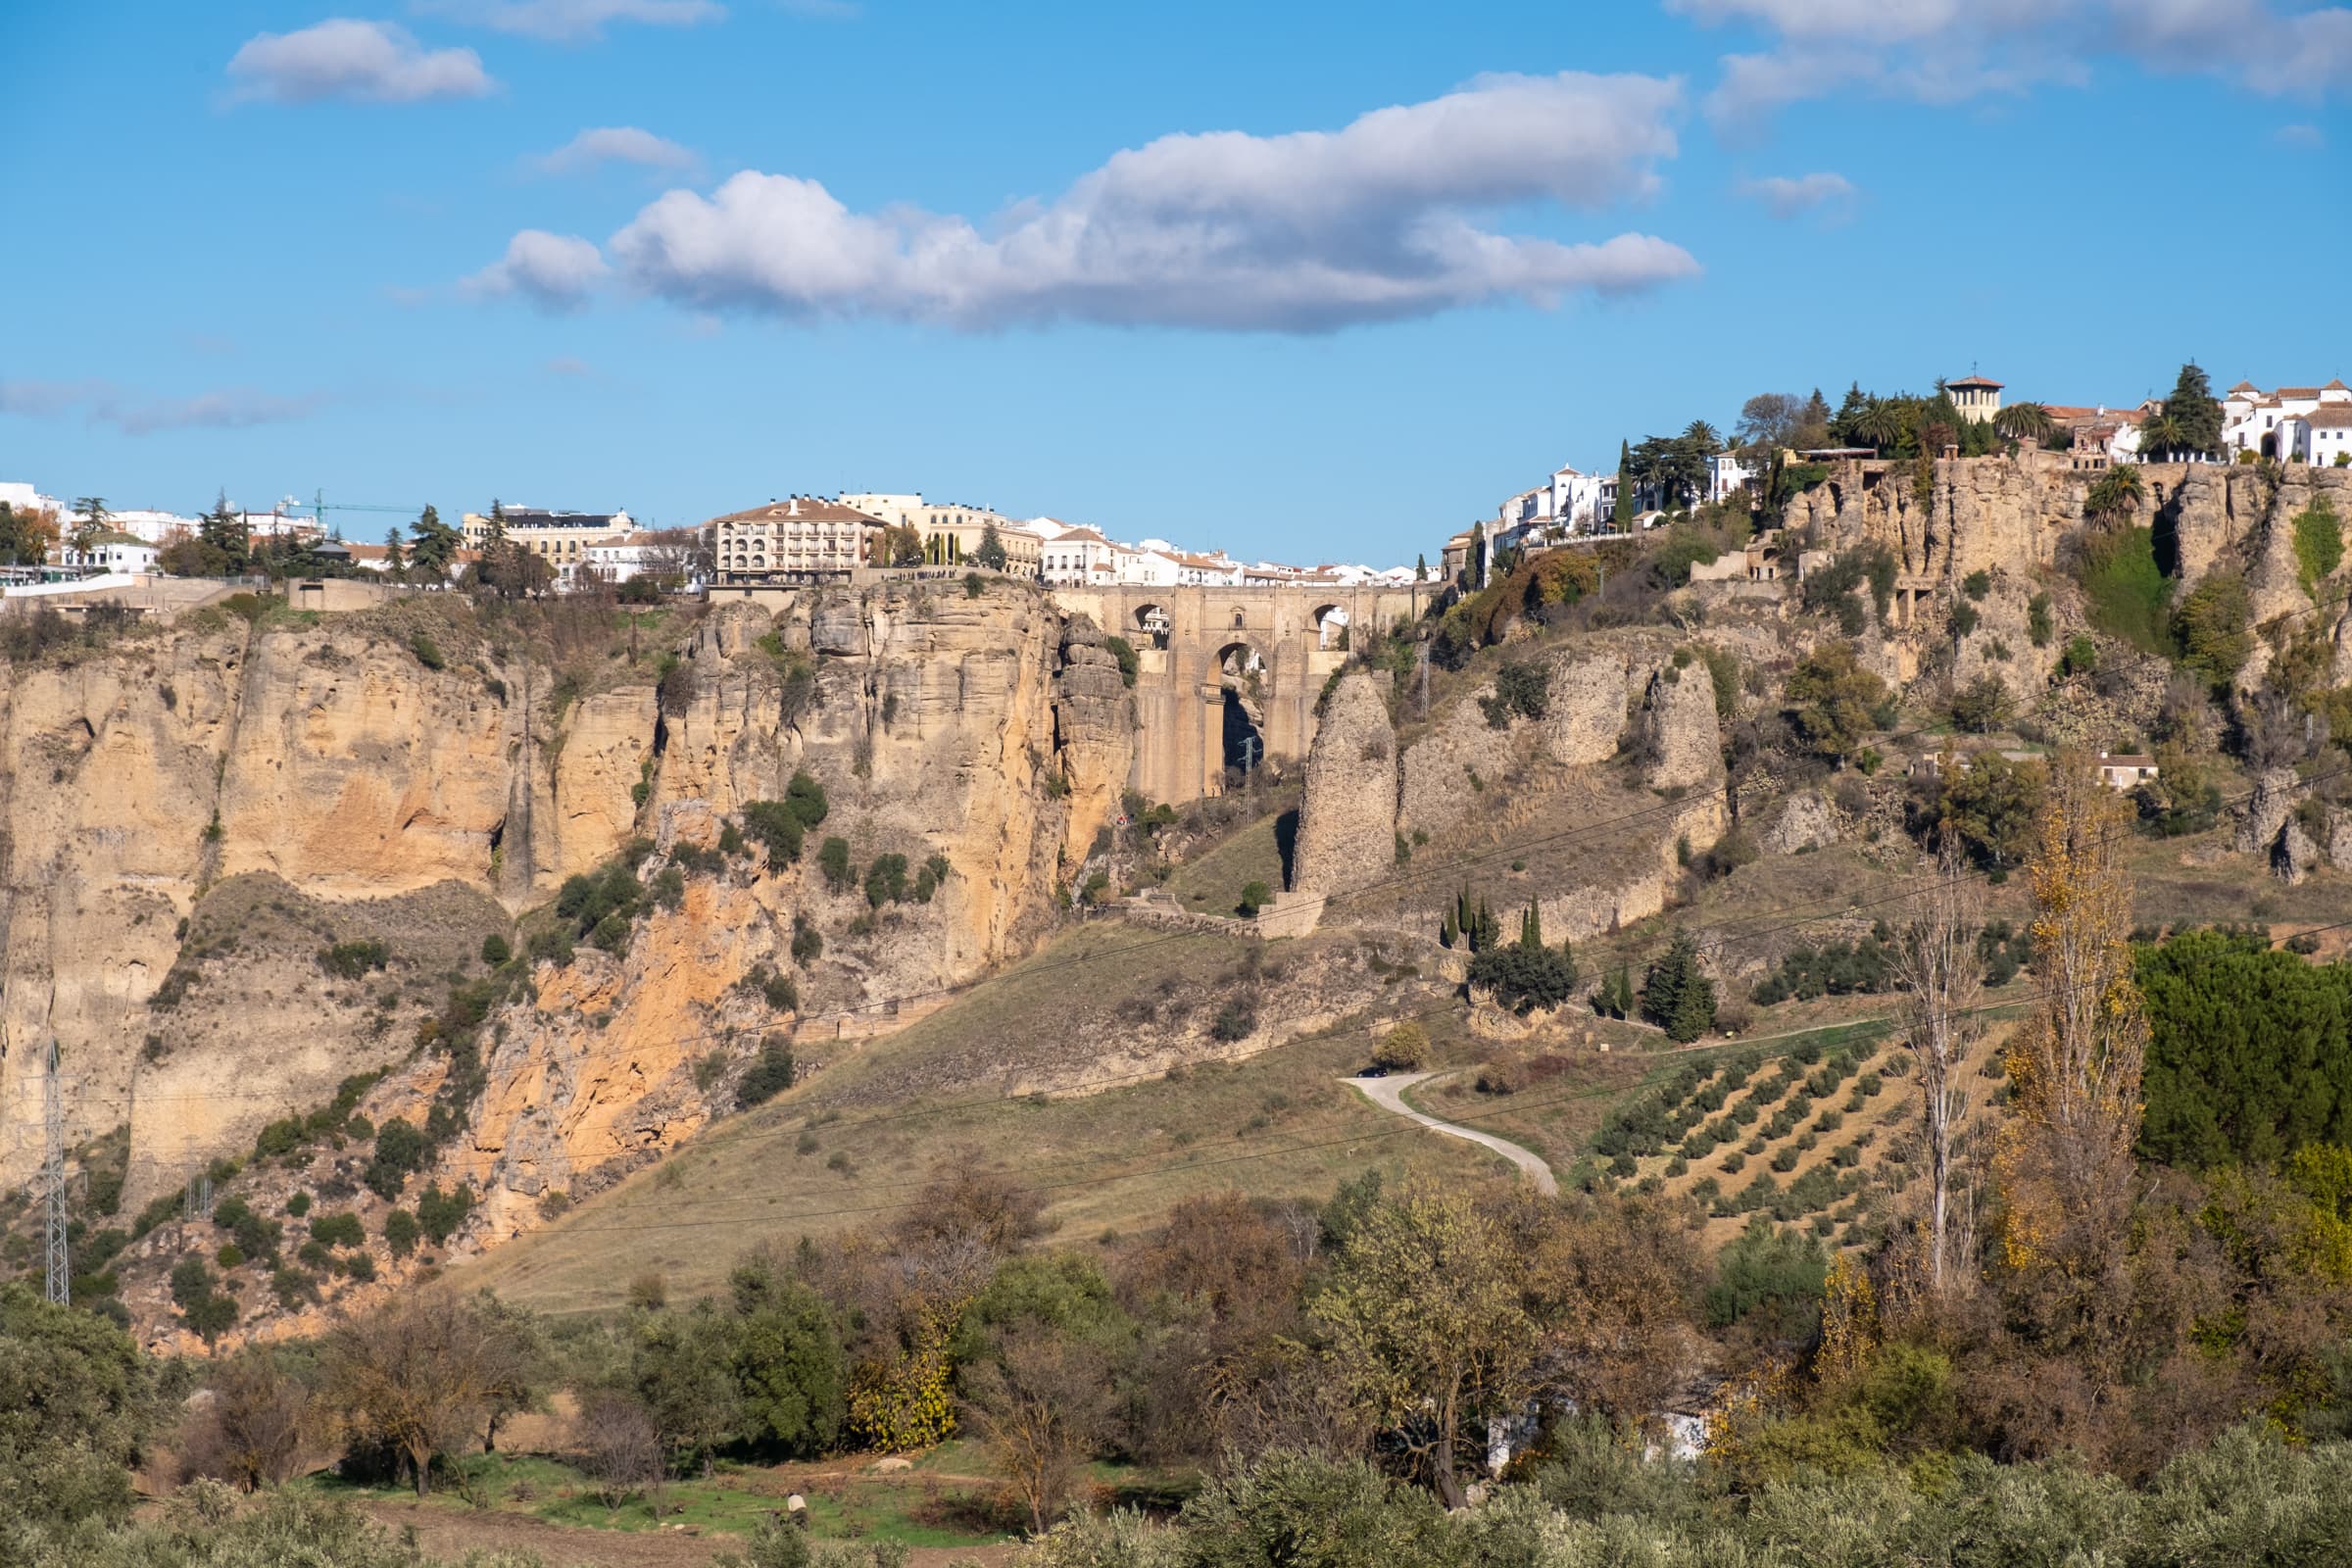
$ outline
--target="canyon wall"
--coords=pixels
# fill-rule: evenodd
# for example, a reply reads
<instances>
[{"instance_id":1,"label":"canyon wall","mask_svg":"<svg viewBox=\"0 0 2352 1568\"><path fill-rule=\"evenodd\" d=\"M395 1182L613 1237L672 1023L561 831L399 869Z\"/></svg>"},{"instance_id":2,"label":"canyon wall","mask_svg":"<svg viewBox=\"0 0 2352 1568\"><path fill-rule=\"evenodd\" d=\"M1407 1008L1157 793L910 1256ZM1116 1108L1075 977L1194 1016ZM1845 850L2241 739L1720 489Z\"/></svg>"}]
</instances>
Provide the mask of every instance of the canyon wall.
<instances>
[{"instance_id":1,"label":"canyon wall","mask_svg":"<svg viewBox=\"0 0 2352 1568\"><path fill-rule=\"evenodd\" d=\"M439 1005L452 976L481 972L480 945L632 841L709 847L746 802L779 798L798 769L823 783L832 810L799 866L694 887L684 906L649 914L625 960L585 949L569 969L541 968L535 1003L504 1018L476 1144L572 1174L613 1150L700 1123L699 1097L668 1095L667 1070L738 1022L744 978L788 947L797 913L827 929L829 950L801 976L800 1032L835 1032L1014 956L1054 918L1059 880L1115 807L1132 762L1133 723L1114 662L1033 590L996 583L974 598L957 585L809 592L769 611L741 605L552 662L529 630L450 600L340 616L197 614L8 670L0 699L0 1185L24 1182L38 1160L43 1051L53 1035L65 1055L71 1143L129 1128L128 1202L176 1186L210 1157L246 1149L262 1123L319 1105L346 1074L405 1059L419 1014ZM820 835L844 836L859 869L887 852L951 867L928 903L894 906L861 936L841 935L867 907L861 890L830 888L813 867ZM387 966L337 979L318 960L324 948L379 941Z\"/></svg>"}]
</instances>

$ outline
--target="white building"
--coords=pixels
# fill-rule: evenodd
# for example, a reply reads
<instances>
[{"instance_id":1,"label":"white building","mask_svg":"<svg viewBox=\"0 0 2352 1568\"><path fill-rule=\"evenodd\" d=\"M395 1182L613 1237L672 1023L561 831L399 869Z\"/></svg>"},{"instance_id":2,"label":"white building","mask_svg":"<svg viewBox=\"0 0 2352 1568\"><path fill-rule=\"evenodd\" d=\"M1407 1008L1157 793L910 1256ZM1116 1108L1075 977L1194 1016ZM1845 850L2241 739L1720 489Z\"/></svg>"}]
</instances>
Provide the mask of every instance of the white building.
<instances>
[{"instance_id":1,"label":"white building","mask_svg":"<svg viewBox=\"0 0 2352 1568\"><path fill-rule=\"evenodd\" d=\"M2224 446L2230 453L2250 452L2287 462L2333 463L2335 451L2343 450L2343 438L2332 433L2343 428L2334 422L2344 408L2352 408L2352 389L2338 378L2324 386L2282 387L2266 394L2243 380L2224 395Z\"/></svg>"},{"instance_id":2,"label":"white building","mask_svg":"<svg viewBox=\"0 0 2352 1568\"><path fill-rule=\"evenodd\" d=\"M1093 528L1055 524L1057 531L1044 540L1040 554L1040 569L1044 582L1056 585L1108 585L1118 581L1115 561L1120 548Z\"/></svg>"},{"instance_id":3,"label":"white building","mask_svg":"<svg viewBox=\"0 0 2352 1568\"><path fill-rule=\"evenodd\" d=\"M696 530L635 531L616 539L604 540L587 546L582 563L582 573L615 586L650 573L683 571L687 591L697 591L707 584L707 575L693 564L701 540Z\"/></svg>"},{"instance_id":4,"label":"white building","mask_svg":"<svg viewBox=\"0 0 2352 1568\"><path fill-rule=\"evenodd\" d=\"M78 549L69 540L61 550L63 564L87 572L116 572L143 574L153 572L159 552L158 545L123 530L108 529L96 533Z\"/></svg>"},{"instance_id":5,"label":"white building","mask_svg":"<svg viewBox=\"0 0 2352 1568\"><path fill-rule=\"evenodd\" d=\"M2003 383L1973 373L1968 376L1948 381L1944 387L1962 416L1974 422L1983 423L1994 419L2000 411Z\"/></svg>"},{"instance_id":6,"label":"white building","mask_svg":"<svg viewBox=\"0 0 2352 1568\"><path fill-rule=\"evenodd\" d=\"M1569 466L1564 466L1553 472L1549 486L1550 498L1549 516L1576 534L1599 531L1596 525L1607 520L1600 508L1601 476L1583 472Z\"/></svg>"},{"instance_id":7,"label":"white building","mask_svg":"<svg viewBox=\"0 0 2352 1568\"><path fill-rule=\"evenodd\" d=\"M1184 586L1238 585L1243 581L1244 565L1228 557L1220 550L1203 555L1179 552L1174 557L1178 569L1178 584Z\"/></svg>"},{"instance_id":8,"label":"white building","mask_svg":"<svg viewBox=\"0 0 2352 1568\"><path fill-rule=\"evenodd\" d=\"M1709 456L1706 499L1710 502L1719 503L1749 486L1760 470L1733 453L1725 452Z\"/></svg>"}]
</instances>

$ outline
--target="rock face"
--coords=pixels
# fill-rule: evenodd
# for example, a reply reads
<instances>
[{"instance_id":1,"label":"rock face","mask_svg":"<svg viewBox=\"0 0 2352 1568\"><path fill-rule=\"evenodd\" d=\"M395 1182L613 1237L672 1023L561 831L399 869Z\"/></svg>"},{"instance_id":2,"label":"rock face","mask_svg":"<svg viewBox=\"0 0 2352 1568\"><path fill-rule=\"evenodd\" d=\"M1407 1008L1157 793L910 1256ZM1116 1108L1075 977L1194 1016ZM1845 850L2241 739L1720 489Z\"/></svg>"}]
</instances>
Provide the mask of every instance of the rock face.
<instances>
[{"instance_id":1,"label":"rock face","mask_svg":"<svg viewBox=\"0 0 2352 1568\"><path fill-rule=\"evenodd\" d=\"M1495 729L1476 701L1463 701L1437 718L1428 732L1406 749L1402 757L1401 789L1395 826L1408 834L1417 831L1433 836L1450 831L1480 813L1489 789L1502 783L1517 764L1516 737L1527 721L1515 720L1507 728Z\"/></svg>"},{"instance_id":2,"label":"rock face","mask_svg":"<svg viewBox=\"0 0 2352 1568\"><path fill-rule=\"evenodd\" d=\"M2292 886L2301 884L2320 863L2321 850L2299 823L2290 819L2281 831L2271 858L2273 875Z\"/></svg>"},{"instance_id":3,"label":"rock face","mask_svg":"<svg viewBox=\"0 0 2352 1568\"><path fill-rule=\"evenodd\" d=\"M1644 699L1642 725L1645 782L1653 789L1687 789L1722 779L1724 769L1720 732L1712 684L1702 666L1694 665L1679 671L1670 666L1652 675Z\"/></svg>"},{"instance_id":4,"label":"rock face","mask_svg":"<svg viewBox=\"0 0 2352 1568\"><path fill-rule=\"evenodd\" d=\"M2291 768L2267 771L2256 780L2233 843L2240 854L2268 854L2277 843L2280 831L2294 809L2296 778Z\"/></svg>"},{"instance_id":5,"label":"rock face","mask_svg":"<svg viewBox=\"0 0 2352 1568\"><path fill-rule=\"evenodd\" d=\"M1628 703L1627 664L1621 655L1595 654L1563 654L1554 662L1548 687L1546 712L1540 725L1546 755L1554 762L1568 767L1603 762L1617 753L1624 727Z\"/></svg>"},{"instance_id":6,"label":"rock face","mask_svg":"<svg viewBox=\"0 0 2352 1568\"><path fill-rule=\"evenodd\" d=\"M1335 686L1309 754L1293 860L1293 890L1329 896L1369 886L1394 864L1397 812L1397 767L1396 740L1385 704L1371 674L1352 669Z\"/></svg>"},{"instance_id":7,"label":"rock face","mask_svg":"<svg viewBox=\"0 0 2352 1568\"><path fill-rule=\"evenodd\" d=\"M1993 574L1990 587L1983 601L1959 598L1975 613L1976 625L1956 642L1951 680L1956 692L1988 674L2000 681L2022 712L2041 695L2056 664L2063 640L2052 634L2040 648L2031 638L2030 602L2035 589L2032 583L2002 570Z\"/></svg>"},{"instance_id":8,"label":"rock face","mask_svg":"<svg viewBox=\"0 0 2352 1568\"><path fill-rule=\"evenodd\" d=\"M1773 854L1786 855L1834 846L1841 837L1838 811L1821 792L1807 790L1790 796L1770 829L1764 834L1761 847Z\"/></svg>"},{"instance_id":9,"label":"rock face","mask_svg":"<svg viewBox=\"0 0 2352 1568\"><path fill-rule=\"evenodd\" d=\"M715 844L721 818L810 771L830 797L823 836L842 836L858 868L888 852L951 867L927 904L893 905L868 938L846 933L866 901L795 867L693 883L680 906L646 915L625 963L584 948L570 968L539 967L540 1006L509 1019L477 1136L488 1148L564 1146L578 1176L591 1155L680 1126L662 1042L708 1039L725 994L761 961L779 973L797 913L825 931L825 956L799 973L802 1015L844 1014L960 981L1012 955L1052 921L1063 866L1096 836L1127 780L1134 736L1119 671L1091 626L1065 626L1039 594L999 584L978 598L921 587L806 595L769 612L730 605L680 636L681 667L656 686L660 647L594 649L563 679L501 625L416 604L277 629L205 612L100 652L13 669L0 692L0 1106L14 1126L37 1112L42 1084L24 1042L56 1034L74 1065L71 1142L129 1127L128 1203L172 1188L207 1158L245 1148L263 1122L323 1103L344 1075L393 1060L484 938L638 837L660 847ZM318 951L356 939L384 942L388 967L348 985L322 975ZM0 1150L0 1186L24 1179L38 1140Z\"/></svg>"}]
</instances>

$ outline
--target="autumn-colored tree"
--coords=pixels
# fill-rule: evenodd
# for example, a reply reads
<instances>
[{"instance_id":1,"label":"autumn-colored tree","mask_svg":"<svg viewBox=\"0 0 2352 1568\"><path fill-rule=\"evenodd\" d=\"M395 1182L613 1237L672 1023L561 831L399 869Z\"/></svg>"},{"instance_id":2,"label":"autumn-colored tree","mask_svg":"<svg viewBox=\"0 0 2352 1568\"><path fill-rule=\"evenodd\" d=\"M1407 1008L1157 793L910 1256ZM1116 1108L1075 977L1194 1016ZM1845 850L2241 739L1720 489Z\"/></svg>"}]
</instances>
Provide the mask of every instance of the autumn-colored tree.
<instances>
[{"instance_id":1,"label":"autumn-colored tree","mask_svg":"<svg viewBox=\"0 0 2352 1568\"><path fill-rule=\"evenodd\" d=\"M1953 1200L1962 1127L1969 1106L1963 1063L1982 1027L1975 1007L1983 990L1984 963L1976 949L1983 906L1977 882L1965 873L1956 841L1947 837L1931 884L1914 903L1912 918L1898 931L1891 967L1904 996L1902 1011L1906 1045L1917 1063L1929 1179L1926 1217L1929 1287L1939 1296L1962 1281L1969 1248L1954 1248Z\"/></svg>"},{"instance_id":2,"label":"autumn-colored tree","mask_svg":"<svg viewBox=\"0 0 2352 1568\"><path fill-rule=\"evenodd\" d=\"M1061 1511L1076 1480L1106 1429L1112 1397L1110 1367L1102 1347L1087 1339L1031 1323L1015 1327L995 1346L993 1354L968 1369L965 1408L972 1427L1028 1507L1032 1528L1041 1535Z\"/></svg>"},{"instance_id":3,"label":"autumn-colored tree","mask_svg":"<svg viewBox=\"0 0 2352 1568\"><path fill-rule=\"evenodd\" d=\"M2006 1052L2013 1112L1997 1159L2005 1211L2002 1236L2005 1257L2014 1268L2053 1267L2086 1280L2104 1272L2121 1253L2134 1174L2132 1149L2141 1121L2140 1085L2149 1028L2132 967L2130 879L2120 860L2130 828L2130 808L2079 754L2060 758L2041 812L2037 851L2028 868L2033 894L2036 974L2044 988L2036 1012L2021 1023Z\"/></svg>"},{"instance_id":4,"label":"autumn-colored tree","mask_svg":"<svg viewBox=\"0 0 2352 1568\"><path fill-rule=\"evenodd\" d=\"M1309 1311L1326 1338L1331 1365L1375 1421L1425 1467L1447 1507L1461 1506L1465 1496L1456 1455L1467 1445L1484 1445L1485 1415L1519 1409L1532 1391L1543 1345L1521 1296L1525 1270L1508 1228L1469 1194L1419 1182L1367 1211L1343 1248L1328 1284Z\"/></svg>"},{"instance_id":5,"label":"autumn-colored tree","mask_svg":"<svg viewBox=\"0 0 2352 1568\"><path fill-rule=\"evenodd\" d=\"M418 1496L426 1494L433 1458L469 1439L510 1367L504 1329L487 1318L475 1303L437 1290L412 1296L372 1318L340 1326L324 1347L325 1398L357 1436L386 1443L410 1465Z\"/></svg>"}]
</instances>

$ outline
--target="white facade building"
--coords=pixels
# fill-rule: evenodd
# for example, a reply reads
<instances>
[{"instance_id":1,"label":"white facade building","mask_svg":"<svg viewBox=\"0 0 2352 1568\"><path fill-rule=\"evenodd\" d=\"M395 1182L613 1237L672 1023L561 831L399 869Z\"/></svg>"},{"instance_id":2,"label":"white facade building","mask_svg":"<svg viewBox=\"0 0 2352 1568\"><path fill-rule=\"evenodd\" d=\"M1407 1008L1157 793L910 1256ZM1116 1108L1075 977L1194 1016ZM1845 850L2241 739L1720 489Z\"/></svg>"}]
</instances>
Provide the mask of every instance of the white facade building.
<instances>
[{"instance_id":1,"label":"white facade building","mask_svg":"<svg viewBox=\"0 0 2352 1568\"><path fill-rule=\"evenodd\" d=\"M1115 559L1121 549L1093 528L1055 524L1058 532L1045 540L1040 551L1040 569L1044 582L1056 585L1110 584L1117 582Z\"/></svg>"},{"instance_id":2,"label":"white facade building","mask_svg":"<svg viewBox=\"0 0 2352 1568\"><path fill-rule=\"evenodd\" d=\"M1717 503L1723 502L1736 492L1745 489L1758 474L1759 469L1750 466L1735 453L1712 454L1708 459L1707 501Z\"/></svg>"},{"instance_id":3,"label":"white facade building","mask_svg":"<svg viewBox=\"0 0 2352 1568\"><path fill-rule=\"evenodd\" d=\"M64 564L83 571L144 574L153 572L159 552L158 545L123 530L102 530L77 549L70 540L63 546L61 554Z\"/></svg>"},{"instance_id":4,"label":"white facade building","mask_svg":"<svg viewBox=\"0 0 2352 1568\"><path fill-rule=\"evenodd\" d=\"M2332 465L2342 438L2332 434L2322 437L2318 432L2341 429L2333 421L2344 409L2352 409L2352 389L2338 378L2324 386L2282 387L2266 394L2243 380L2224 395L2224 446L2230 453L2250 452L2287 462L2318 462Z\"/></svg>"},{"instance_id":5,"label":"white facade building","mask_svg":"<svg viewBox=\"0 0 2352 1568\"><path fill-rule=\"evenodd\" d=\"M1575 533L1597 532L1596 523L1605 520L1600 510L1601 479L1599 475L1585 473L1569 466L1564 466L1553 472L1550 483L1550 516Z\"/></svg>"}]
</instances>

